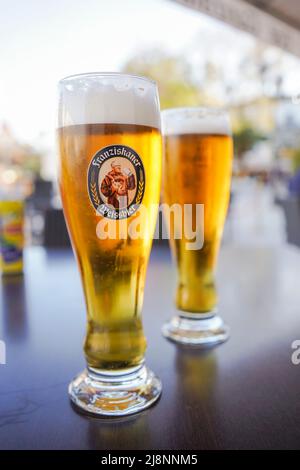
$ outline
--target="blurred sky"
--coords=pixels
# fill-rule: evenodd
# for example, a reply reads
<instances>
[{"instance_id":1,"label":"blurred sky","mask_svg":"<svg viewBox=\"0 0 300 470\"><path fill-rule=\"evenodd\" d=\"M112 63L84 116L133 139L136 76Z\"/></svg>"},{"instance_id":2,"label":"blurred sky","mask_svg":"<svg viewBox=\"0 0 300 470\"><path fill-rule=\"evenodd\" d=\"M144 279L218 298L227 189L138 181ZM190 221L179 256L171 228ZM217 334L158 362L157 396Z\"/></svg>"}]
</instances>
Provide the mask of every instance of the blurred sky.
<instances>
[{"instance_id":1,"label":"blurred sky","mask_svg":"<svg viewBox=\"0 0 300 470\"><path fill-rule=\"evenodd\" d=\"M209 52L219 60L227 61L234 74L234 65L243 49L250 47L254 39L247 35L208 17L168 0L0 0L0 45L1 65L0 88L0 120L8 123L18 138L28 142L37 142L42 139L41 133L49 143L54 135L57 94L56 89L57 81L66 75L90 71L117 71L127 59L140 50L158 47L175 54L190 50L192 60L197 60L204 50L208 51L212 41L219 46ZM199 48L195 48L195 44L199 44ZM188 48L192 43L193 49Z\"/></svg>"},{"instance_id":2,"label":"blurred sky","mask_svg":"<svg viewBox=\"0 0 300 470\"><path fill-rule=\"evenodd\" d=\"M5 119L22 139L31 140L41 131L53 126L56 101L56 84L59 79L70 74L91 71L116 71L135 51L157 46L173 52L184 50L188 43L202 30L207 29L213 31L216 26L220 29L220 24L209 18L187 9L168 0L40 0L0 0L1 21L0 34L1 73L0 82L0 120Z\"/></svg>"}]
</instances>

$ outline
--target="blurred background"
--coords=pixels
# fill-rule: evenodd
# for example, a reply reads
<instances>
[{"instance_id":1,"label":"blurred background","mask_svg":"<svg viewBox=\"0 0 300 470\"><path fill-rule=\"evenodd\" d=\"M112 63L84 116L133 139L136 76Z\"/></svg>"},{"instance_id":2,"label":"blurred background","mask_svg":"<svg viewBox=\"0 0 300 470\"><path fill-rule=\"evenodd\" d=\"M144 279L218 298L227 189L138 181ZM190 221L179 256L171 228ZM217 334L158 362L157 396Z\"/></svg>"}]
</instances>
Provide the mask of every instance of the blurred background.
<instances>
[{"instance_id":1,"label":"blurred background","mask_svg":"<svg viewBox=\"0 0 300 470\"><path fill-rule=\"evenodd\" d=\"M193 8L205 2L161 0L56 0L41 2L37 0L0 0L1 18L0 41L1 57L0 100L0 197L23 197L26 202L26 237L29 244L51 246L65 246L69 244L63 218L56 180L56 144L55 140L57 89L57 81L67 75L90 71L120 71L149 76L158 82L162 109L177 106L225 106L231 113L235 147L231 201L223 242L278 244L287 242L300 246L300 59L284 48L262 41L257 34L250 34Z\"/></svg>"}]
</instances>

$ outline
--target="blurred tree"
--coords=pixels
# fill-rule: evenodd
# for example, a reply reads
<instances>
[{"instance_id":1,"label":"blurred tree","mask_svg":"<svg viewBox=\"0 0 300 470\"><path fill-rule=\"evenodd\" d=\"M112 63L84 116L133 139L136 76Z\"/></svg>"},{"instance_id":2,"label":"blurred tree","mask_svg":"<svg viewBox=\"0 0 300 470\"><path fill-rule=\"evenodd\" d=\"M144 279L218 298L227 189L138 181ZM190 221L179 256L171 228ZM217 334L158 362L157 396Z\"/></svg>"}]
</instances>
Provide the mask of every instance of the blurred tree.
<instances>
[{"instance_id":1,"label":"blurred tree","mask_svg":"<svg viewBox=\"0 0 300 470\"><path fill-rule=\"evenodd\" d=\"M161 105L162 109L181 106L197 106L207 104L208 99L199 85L193 78L192 70L186 59L182 56L170 56L158 50L138 54L129 60L124 66L122 71L125 72L149 77L155 80L158 84Z\"/></svg>"},{"instance_id":2,"label":"blurred tree","mask_svg":"<svg viewBox=\"0 0 300 470\"><path fill-rule=\"evenodd\" d=\"M0 164L6 167L16 166L20 170L32 175L32 178L40 177L42 154L32 145L21 142L17 139L7 124L3 123L0 127Z\"/></svg>"},{"instance_id":3,"label":"blurred tree","mask_svg":"<svg viewBox=\"0 0 300 470\"><path fill-rule=\"evenodd\" d=\"M281 53L260 43L258 43L249 49L245 50L235 67L234 74L226 61L217 61L204 49L198 64L194 60L189 61L190 54L171 55L161 50L150 50L138 53L127 61L122 68L123 72L146 76L155 80L158 84L162 109L171 107L190 106L226 106L230 108L232 125L234 130L235 155L239 158L259 141L264 139L274 130L276 105L282 97L283 77L284 65Z\"/></svg>"},{"instance_id":4,"label":"blurred tree","mask_svg":"<svg viewBox=\"0 0 300 470\"><path fill-rule=\"evenodd\" d=\"M238 131L234 132L233 136L234 144L235 154L240 160L244 153L252 149L252 148L257 142L266 138L263 134L260 133L247 123L243 124Z\"/></svg>"},{"instance_id":5,"label":"blurred tree","mask_svg":"<svg viewBox=\"0 0 300 470\"><path fill-rule=\"evenodd\" d=\"M40 177L42 155L33 145L25 144L17 139L12 132L8 125L2 124L0 127L0 187L3 192L16 189L21 190L24 196L29 195L32 190L32 183L35 179Z\"/></svg>"}]
</instances>

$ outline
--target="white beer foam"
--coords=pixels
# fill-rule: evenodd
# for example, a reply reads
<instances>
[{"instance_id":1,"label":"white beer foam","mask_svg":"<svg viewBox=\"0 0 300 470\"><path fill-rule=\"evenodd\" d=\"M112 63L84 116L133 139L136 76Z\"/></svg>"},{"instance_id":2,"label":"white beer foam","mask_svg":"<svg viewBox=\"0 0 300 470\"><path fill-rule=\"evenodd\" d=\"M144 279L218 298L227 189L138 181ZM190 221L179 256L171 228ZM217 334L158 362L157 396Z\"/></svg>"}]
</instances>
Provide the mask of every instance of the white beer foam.
<instances>
[{"instance_id":1,"label":"white beer foam","mask_svg":"<svg viewBox=\"0 0 300 470\"><path fill-rule=\"evenodd\" d=\"M154 127L160 129L160 109L158 96L155 82L142 77L138 77L121 74L89 74L67 77L60 82L60 101L58 125L59 127L71 125L112 123L113 124L136 124Z\"/></svg>"},{"instance_id":2,"label":"white beer foam","mask_svg":"<svg viewBox=\"0 0 300 470\"><path fill-rule=\"evenodd\" d=\"M231 128L228 114L224 111L216 108L173 108L173 109L162 111L162 130L164 135L200 134L231 135Z\"/></svg>"}]
</instances>

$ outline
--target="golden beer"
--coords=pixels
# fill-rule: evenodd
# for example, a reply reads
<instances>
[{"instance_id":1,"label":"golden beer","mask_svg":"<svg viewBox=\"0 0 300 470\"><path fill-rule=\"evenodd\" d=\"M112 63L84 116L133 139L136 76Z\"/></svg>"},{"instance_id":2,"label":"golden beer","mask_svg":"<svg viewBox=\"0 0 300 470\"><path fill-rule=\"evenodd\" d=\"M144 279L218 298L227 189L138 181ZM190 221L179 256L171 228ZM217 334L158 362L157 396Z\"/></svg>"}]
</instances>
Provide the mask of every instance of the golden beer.
<instances>
[{"instance_id":1,"label":"golden beer","mask_svg":"<svg viewBox=\"0 0 300 470\"><path fill-rule=\"evenodd\" d=\"M187 249L189 241L183 230L180 238L176 237L176 218L169 224L171 249L177 266L177 276L176 305L179 315L172 323L172 332L165 327L165 335L178 342L206 344L208 337L212 343L215 339L211 333L207 319L216 317L217 295L214 276L219 248L229 201L233 146L227 116L222 111L202 108L185 108L164 111L163 115L164 133L164 154L163 201L170 206L177 204L182 208L190 204L192 209L189 214L182 210L182 226L189 225L195 230L203 230L203 246L196 249ZM196 226L196 207L203 204L203 224ZM191 320L202 320L206 319L206 332L202 332L201 321L196 322ZM219 323L216 329L219 334L222 330Z\"/></svg>"},{"instance_id":2,"label":"golden beer","mask_svg":"<svg viewBox=\"0 0 300 470\"><path fill-rule=\"evenodd\" d=\"M152 157L161 153L161 137L158 129L140 125L98 124L63 127L59 131L60 152L61 156L60 177L61 192L66 220L82 278L88 314L87 330L84 349L87 362L91 367L111 370L127 368L141 364L145 352L146 344L141 321L141 311L146 271L156 219L151 204L157 200L160 189L160 159ZM91 158L98 150L117 142L134 148L138 154L142 155L147 181L143 202L144 207L148 209L147 224L145 230L149 231L136 240L119 238L102 240L97 237L96 227L102 217L92 207L85 184L78 184L87 173ZM123 221L111 221L118 226Z\"/></svg>"},{"instance_id":3,"label":"golden beer","mask_svg":"<svg viewBox=\"0 0 300 470\"><path fill-rule=\"evenodd\" d=\"M65 218L82 279L87 311L87 327L84 348L87 368L72 381L69 388L70 398L76 405L92 413L108 415L123 415L137 412L149 406L158 398L161 390L160 380L144 364L146 341L143 331L141 314L146 272L156 221L160 191L162 145L161 141L159 105L155 83L143 78L119 74L86 74L62 79L58 135L60 157L59 170L59 182ZM135 231L129 229L134 223L140 228Z\"/></svg>"},{"instance_id":4,"label":"golden beer","mask_svg":"<svg viewBox=\"0 0 300 470\"><path fill-rule=\"evenodd\" d=\"M229 135L187 134L181 135L165 135L164 140L164 175L163 186L164 202L170 205L177 204L204 204L204 246L198 250L187 250L186 245L188 241L183 234L182 239L173 239L172 234L173 227L171 224L171 246L178 265L178 285L176 297L176 305L179 310L198 313L211 311L216 306L217 298L214 281L214 272L229 200L232 154L232 139ZM194 224L193 220L187 223Z\"/></svg>"}]
</instances>

